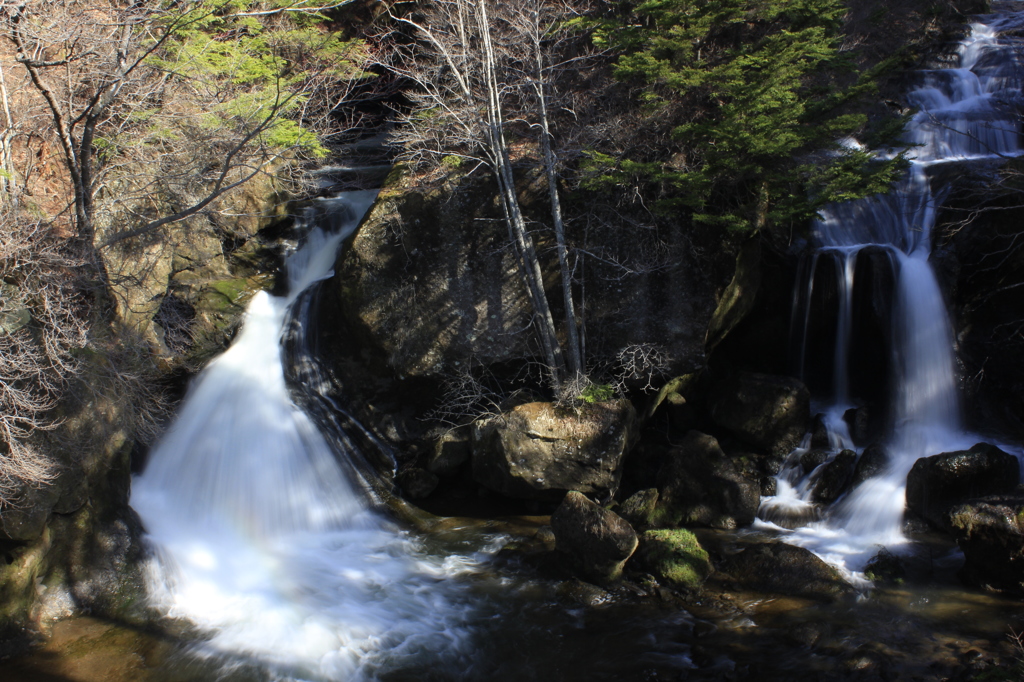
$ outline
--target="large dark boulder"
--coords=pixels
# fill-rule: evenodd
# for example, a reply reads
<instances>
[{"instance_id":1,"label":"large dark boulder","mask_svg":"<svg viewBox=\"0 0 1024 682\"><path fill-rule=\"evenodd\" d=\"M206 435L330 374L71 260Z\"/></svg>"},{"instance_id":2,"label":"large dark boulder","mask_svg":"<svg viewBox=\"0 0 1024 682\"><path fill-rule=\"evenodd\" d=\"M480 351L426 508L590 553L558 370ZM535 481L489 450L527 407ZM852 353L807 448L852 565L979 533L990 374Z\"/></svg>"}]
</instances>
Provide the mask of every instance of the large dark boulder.
<instances>
[{"instance_id":1,"label":"large dark boulder","mask_svg":"<svg viewBox=\"0 0 1024 682\"><path fill-rule=\"evenodd\" d=\"M670 451L658 475L659 497L655 517L658 526L705 526L728 529L751 524L755 518L760 501L759 483L743 475L732 459L726 455L714 437L692 430L677 448Z\"/></svg>"},{"instance_id":2,"label":"large dark boulder","mask_svg":"<svg viewBox=\"0 0 1024 682\"><path fill-rule=\"evenodd\" d=\"M579 492L571 490L551 516L551 526L554 533L556 548L566 559L571 570L587 580L603 583L618 579L621 575L623 566L639 545L637 536L630 524L614 513L601 507Z\"/></svg>"},{"instance_id":3,"label":"large dark boulder","mask_svg":"<svg viewBox=\"0 0 1024 682\"><path fill-rule=\"evenodd\" d=\"M533 499L552 499L569 489L600 496L613 496L621 480L623 458L631 442L636 417L634 408L627 399L585 405L581 410L561 409L551 403L537 402L520 405L501 415L477 422L473 429L472 467L474 479L483 486L509 497Z\"/></svg>"},{"instance_id":4,"label":"large dark boulder","mask_svg":"<svg viewBox=\"0 0 1024 682\"><path fill-rule=\"evenodd\" d=\"M854 593L854 588L841 576L837 570L806 549L778 542L751 545L741 551L723 558L718 564L718 569L744 588L794 596L821 601L832 601Z\"/></svg>"},{"instance_id":5,"label":"large dark boulder","mask_svg":"<svg viewBox=\"0 0 1024 682\"><path fill-rule=\"evenodd\" d=\"M1019 595L1024 595L1024 489L1019 488L1012 493L985 497L956 505L950 510L949 519L958 543L965 556L965 563L959 574L966 584L1003 590Z\"/></svg>"},{"instance_id":6,"label":"large dark boulder","mask_svg":"<svg viewBox=\"0 0 1024 682\"><path fill-rule=\"evenodd\" d=\"M1012 456L989 444L979 443L968 450L944 453L917 460L908 474L906 492L907 508L935 527L946 531L950 530L949 510L956 504L972 498L1011 492L1019 482L1019 463L1016 457Z\"/></svg>"},{"instance_id":7,"label":"large dark boulder","mask_svg":"<svg viewBox=\"0 0 1024 682\"><path fill-rule=\"evenodd\" d=\"M728 430L741 439L776 456L786 455L798 445L806 432L810 417L810 393L801 381L790 377L741 372L732 375L714 385L710 391L709 400L711 415L716 424Z\"/></svg>"}]
</instances>

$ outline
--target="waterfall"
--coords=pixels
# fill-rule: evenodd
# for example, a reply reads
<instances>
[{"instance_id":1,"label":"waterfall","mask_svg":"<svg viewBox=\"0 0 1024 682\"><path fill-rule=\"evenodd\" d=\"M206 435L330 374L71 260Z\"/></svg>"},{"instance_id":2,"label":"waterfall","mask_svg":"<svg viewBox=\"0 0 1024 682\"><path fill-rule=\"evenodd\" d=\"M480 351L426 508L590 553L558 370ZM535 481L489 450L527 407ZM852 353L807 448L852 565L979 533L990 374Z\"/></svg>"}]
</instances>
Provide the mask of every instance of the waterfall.
<instances>
[{"instance_id":1,"label":"waterfall","mask_svg":"<svg viewBox=\"0 0 1024 682\"><path fill-rule=\"evenodd\" d=\"M789 540L811 548L827 560L856 573L881 545L893 546L906 542L901 530L907 475L917 458L968 447L978 440L963 432L954 364L954 339L942 292L929 260L936 209L944 194L936 170L951 163L991 164L1022 153L1016 103L1022 82L1018 38L1003 37L1003 32L1020 31L1024 12L984 16L971 25L971 34L959 45L957 67L919 72L906 99L916 110L903 135L911 168L890 193L827 207L813 226L815 248L801 258L793 304L791 342L795 371L808 381L828 385L822 414L833 452L854 446L844 414L858 403L853 387L863 369L852 361L863 320L857 317L854 301L872 285L866 248L889 255L873 261L873 268L885 267L894 286L885 315L891 358L887 385L891 394L885 444L890 463L881 474L862 483L822 515L810 499L818 469L805 477L798 459L810 446L809 439L793 454L778 479L778 494L764 501L761 517L776 520L784 516L813 522L793 530ZM813 347L812 339L831 338L822 329L835 336L830 367ZM834 270L835 283L829 283L827 265ZM830 381L822 381L818 374L830 375Z\"/></svg>"},{"instance_id":2,"label":"waterfall","mask_svg":"<svg viewBox=\"0 0 1024 682\"><path fill-rule=\"evenodd\" d=\"M388 524L372 507L309 416L293 403L286 383L281 351L282 332L289 309L309 286L330 275L338 245L351 233L374 197L372 192L354 192L326 202L310 215L320 217L287 263L289 294L282 298L259 292L249 304L240 334L226 352L211 363L194 381L174 423L152 452L146 470L133 481L131 503L142 519L155 555L149 566L150 595L156 607L170 616L192 622L203 634L197 651L207 656L252 661L277 676L337 680L370 678L425 650L435 652L434 660L466 656L470 642L465 622L469 608L450 578L472 570L472 557L453 555L445 559L428 557L411 537Z\"/></svg>"}]
</instances>

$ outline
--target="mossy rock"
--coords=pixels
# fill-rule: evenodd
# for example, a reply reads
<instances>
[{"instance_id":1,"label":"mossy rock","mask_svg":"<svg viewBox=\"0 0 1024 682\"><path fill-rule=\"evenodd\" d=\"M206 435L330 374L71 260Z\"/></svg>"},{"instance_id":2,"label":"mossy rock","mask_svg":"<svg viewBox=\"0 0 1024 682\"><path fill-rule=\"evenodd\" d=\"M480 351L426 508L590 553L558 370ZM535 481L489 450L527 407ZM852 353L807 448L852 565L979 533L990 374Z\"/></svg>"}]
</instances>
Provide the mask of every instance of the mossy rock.
<instances>
[{"instance_id":1,"label":"mossy rock","mask_svg":"<svg viewBox=\"0 0 1024 682\"><path fill-rule=\"evenodd\" d=\"M655 487L639 491L628 498L616 509L616 513L623 517L635 528L640 529L656 525L654 521L659 492Z\"/></svg>"},{"instance_id":2,"label":"mossy rock","mask_svg":"<svg viewBox=\"0 0 1024 682\"><path fill-rule=\"evenodd\" d=\"M258 291L270 289L274 283L274 276L270 274L261 274L252 277L221 280L211 282L203 287L195 303L196 324L193 330L193 343L187 357L192 364L201 365L226 348L241 319L247 304Z\"/></svg>"},{"instance_id":3,"label":"mossy rock","mask_svg":"<svg viewBox=\"0 0 1024 682\"><path fill-rule=\"evenodd\" d=\"M215 313L233 313L243 309L257 291L268 288L273 282L273 275L258 275L253 277L217 281L209 284L200 296L199 306L203 309Z\"/></svg>"},{"instance_id":4,"label":"mossy rock","mask_svg":"<svg viewBox=\"0 0 1024 682\"><path fill-rule=\"evenodd\" d=\"M638 553L638 561L641 566L659 579L674 586L692 590L698 589L713 570L708 554L701 546L693 533L685 529L646 530L640 537L640 549Z\"/></svg>"}]
</instances>

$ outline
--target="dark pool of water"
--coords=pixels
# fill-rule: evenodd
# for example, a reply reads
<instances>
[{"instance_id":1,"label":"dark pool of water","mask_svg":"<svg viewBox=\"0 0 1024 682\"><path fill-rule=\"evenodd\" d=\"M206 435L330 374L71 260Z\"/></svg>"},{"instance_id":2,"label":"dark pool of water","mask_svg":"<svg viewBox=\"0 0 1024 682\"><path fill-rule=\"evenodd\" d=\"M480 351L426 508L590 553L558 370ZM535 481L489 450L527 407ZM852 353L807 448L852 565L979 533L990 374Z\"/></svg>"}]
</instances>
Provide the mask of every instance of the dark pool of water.
<instances>
[{"instance_id":1,"label":"dark pool of water","mask_svg":"<svg viewBox=\"0 0 1024 682\"><path fill-rule=\"evenodd\" d=\"M420 680L570 681L619 680L994 680L1021 679L1015 667L1022 654L1009 635L1024 630L1024 609L1019 601L958 586L951 562L933 562L929 572L914 571L908 584L867 591L854 601L830 604L740 591L711 581L700 599L632 586L606 591L582 583L551 580L532 568L503 564L467 580L467 597L479 603L473 626L475 642L471 655L423 650L412 665L407 662L379 672L378 679L393 682ZM87 616L54 623L48 640L28 654L0 662L0 680L7 682L247 682L290 678L286 672L268 670L257 662L199 656L190 642ZM529 537L545 520L535 517L502 524L450 520L438 525L427 539L432 552L459 552L493 539L497 532ZM940 551L923 543L918 554L925 556Z\"/></svg>"}]
</instances>

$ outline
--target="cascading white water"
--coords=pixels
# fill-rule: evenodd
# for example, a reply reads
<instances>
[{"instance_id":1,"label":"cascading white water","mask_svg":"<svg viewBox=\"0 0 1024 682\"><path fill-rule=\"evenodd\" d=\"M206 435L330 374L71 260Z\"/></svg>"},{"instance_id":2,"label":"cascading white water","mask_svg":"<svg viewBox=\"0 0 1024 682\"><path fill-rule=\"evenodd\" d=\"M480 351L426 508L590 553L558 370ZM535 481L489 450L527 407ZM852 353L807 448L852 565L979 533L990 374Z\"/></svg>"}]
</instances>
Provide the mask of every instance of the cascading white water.
<instances>
[{"instance_id":1,"label":"cascading white water","mask_svg":"<svg viewBox=\"0 0 1024 682\"><path fill-rule=\"evenodd\" d=\"M466 655L470 638L464 624L469 607L460 602L450 581L438 580L470 570L471 559L465 556L431 559L369 507L347 478L329 446L309 417L292 402L284 377L280 343L287 308L305 287L329 275L339 243L353 230L372 200L373 193L361 192L334 199L333 213L348 212L341 230L330 235L315 227L287 263L290 285L286 299L258 292L248 307L241 332L231 347L197 377L173 425L153 451L144 473L133 481L131 503L142 519L155 555L150 567L151 596L156 606L172 617L188 619L206 634L200 650L210 655L255 660L275 677L336 680L368 679L423 651L434 651L434 660Z\"/></svg>"},{"instance_id":2,"label":"cascading white water","mask_svg":"<svg viewBox=\"0 0 1024 682\"><path fill-rule=\"evenodd\" d=\"M971 34L959 47L958 67L920 72L917 86L906 98L917 110L904 135L911 166L904 180L889 194L828 207L814 227L818 249L807 257L803 269L805 287L794 296L794 341L799 344L796 367L803 374L816 270L825 255L836 259L837 285L836 337L832 373L833 396L823 409L833 451L854 446L842 414L853 405L850 393L850 347L854 343L852 302L858 253L870 246L888 251L896 297L891 312L892 386L894 391L890 432L885 444L890 460L885 472L861 484L827 513L827 519L793 530L789 540L813 549L828 561L855 572L883 545L890 546L906 542L901 532L906 476L919 457L969 447L978 440L962 430L954 366L952 330L940 288L928 260L938 198L933 191L930 170L950 162L988 163L1020 154L1018 114L1012 103L1018 98L1023 75L1018 63L1019 47L1000 33L1022 25L1024 12L1008 11L982 18L971 26ZM780 474L778 495L765 501L762 517L771 518L783 509L802 519L813 518L811 496L816 471L805 477L797 460L809 448L809 442L795 452L790 465Z\"/></svg>"}]
</instances>

